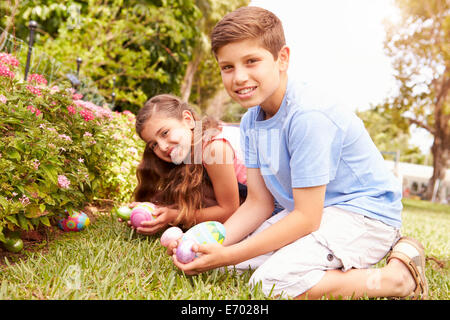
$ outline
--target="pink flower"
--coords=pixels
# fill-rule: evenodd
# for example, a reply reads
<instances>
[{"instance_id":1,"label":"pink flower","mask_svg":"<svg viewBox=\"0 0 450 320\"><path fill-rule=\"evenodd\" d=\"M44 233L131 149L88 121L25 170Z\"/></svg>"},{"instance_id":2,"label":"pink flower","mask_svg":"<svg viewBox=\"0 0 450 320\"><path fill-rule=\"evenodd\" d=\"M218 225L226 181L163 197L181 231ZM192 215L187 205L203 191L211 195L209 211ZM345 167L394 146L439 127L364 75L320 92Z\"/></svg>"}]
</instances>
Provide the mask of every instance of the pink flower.
<instances>
[{"instance_id":1,"label":"pink flower","mask_svg":"<svg viewBox=\"0 0 450 320\"><path fill-rule=\"evenodd\" d=\"M38 74L32 74L28 76L27 80L29 83L33 83L33 82L38 85L42 84L43 85L47 85L47 81L42 75Z\"/></svg>"},{"instance_id":2,"label":"pink flower","mask_svg":"<svg viewBox=\"0 0 450 320\"><path fill-rule=\"evenodd\" d=\"M40 165L40 164L39 160L35 159L33 162L33 166L35 170L39 170L38 169Z\"/></svg>"},{"instance_id":3,"label":"pink flower","mask_svg":"<svg viewBox=\"0 0 450 320\"><path fill-rule=\"evenodd\" d=\"M94 119L95 119L95 118L94 114L89 110L87 109L83 109L79 111L79 112L87 123L89 121Z\"/></svg>"},{"instance_id":4,"label":"pink flower","mask_svg":"<svg viewBox=\"0 0 450 320\"><path fill-rule=\"evenodd\" d=\"M77 106L87 110L89 110L93 117L104 118L112 119L113 118L113 114L111 110L110 109L106 107L106 108L98 106L91 102L87 101L79 100L74 101L74 102ZM90 119L91 120L94 118Z\"/></svg>"},{"instance_id":5,"label":"pink flower","mask_svg":"<svg viewBox=\"0 0 450 320\"><path fill-rule=\"evenodd\" d=\"M0 63L0 76L7 77L13 79L15 75L14 74L9 68L7 65L2 65L4 64Z\"/></svg>"},{"instance_id":6,"label":"pink flower","mask_svg":"<svg viewBox=\"0 0 450 320\"><path fill-rule=\"evenodd\" d=\"M29 105L28 107L27 105L27 110L30 110L31 112L36 114L36 117L38 117L42 112L38 109L31 105Z\"/></svg>"},{"instance_id":7,"label":"pink flower","mask_svg":"<svg viewBox=\"0 0 450 320\"><path fill-rule=\"evenodd\" d=\"M7 100L7 99L4 95L0 95L0 103L6 104Z\"/></svg>"},{"instance_id":8,"label":"pink flower","mask_svg":"<svg viewBox=\"0 0 450 320\"><path fill-rule=\"evenodd\" d=\"M54 86L50 88L50 94L54 95L53 94L60 91L58 86Z\"/></svg>"},{"instance_id":9,"label":"pink flower","mask_svg":"<svg viewBox=\"0 0 450 320\"><path fill-rule=\"evenodd\" d=\"M32 85L27 85L26 87L31 93L35 95L40 96L42 95L41 91L38 87L30 86Z\"/></svg>"},{"instance_id":10,"label":"pink flower","mask_svg":"<svg viewBox=\"0 0 450 320\"><path fill-rule=\"evenodd\" d=\"M68 106L67 107L68 112L72 114L76 114L76 110L74 106L70 105Z\"/></svg>"},{"instance_id":11,"label":"pink flower","mask_svg":"<svg viewBox=\"0 0 450 320\"><path fill-rule=\"evenodd\" d=\"M133 155L137 155L138 153L137 149L133 147L131 147L127 149L127 152L132 154Z\"/></svg>"},{"instance_id":12,"label":"pink flower","mask_svg":"<svg viewBox=\"0 0 450 320\"><path fill-rule=\"evenodd\" d=\"M58 175L58 186L61 188L68 188L70 184L70 182L66 176L62 175Z\"/></svg>"},{"instance_id":13,"label":"pink flower","mask_svg":"<svg viewBox=\"0 0 450 320\"><path fill-rule=\"evenodd\" d=\"M121 135L118 133L116 133L111 137L115 140L120 140L121 139Z\"/></svg>"},{"instance_id":14,"label":"pink flower","mask_svg":"<svg viewBox=\"0 0 450 320\"><path fill-rule=\"evenodd\" d=\"M9 65L15 67L19 66L19 62L13 55L3 52L1 52L0 55L0 63L7 65Z\"/></svg>"},{"instance_id":15,"label":"pink flower","mask_svg":"<svg viewBox=\"0 0 450 320\"><path fill-rule=\"evenodd\" d=\"M25 206L29 204L30 202L29 198L27 196L23 195L20 199L19 197L19 200L22 204L23 205Z\"/></svg>"},{"instance_id":16,"label":"pink flower","mask_svg":"<svg viewBox=\"0 0 450 320\"><path fill-rule=\"evenodd\" d=\"M72 141L71 137L68 136L64 134L60 134L59 137L59 138L72 142Z\"/></svg>"},{"instance_id":17,"label":"pink flower","mask_svg":"<svg viewBox=\"0 0 450 320\"><path fill-rule=\"evenodd\" d=\"M89 132L85 132L83 136L86 137L87 136L88 137L92 137L92 134Z\"/></svg>"},{"instance_id":18,"label":"pink flower","mask_svg":"<svg viewBox=\"0 0 450 320\"><path fill-rule=\"evenodd\" d=\"M135 119L135 115L128 110L126 110L122 112L123 115L127 115L128 117L128 121L133 122Z\"/></svg>"},{"instance_id":19,"label":"pink flower","mask_svg":"<svg viewBox=\"0 0 450 320\"><path fill-rule=\"evenodd\" d=\"M73 94L72 99L75 100L79 100L83 98L83 95L81 94L75 93L77 94Z\"/></svg>"}]
</instances>

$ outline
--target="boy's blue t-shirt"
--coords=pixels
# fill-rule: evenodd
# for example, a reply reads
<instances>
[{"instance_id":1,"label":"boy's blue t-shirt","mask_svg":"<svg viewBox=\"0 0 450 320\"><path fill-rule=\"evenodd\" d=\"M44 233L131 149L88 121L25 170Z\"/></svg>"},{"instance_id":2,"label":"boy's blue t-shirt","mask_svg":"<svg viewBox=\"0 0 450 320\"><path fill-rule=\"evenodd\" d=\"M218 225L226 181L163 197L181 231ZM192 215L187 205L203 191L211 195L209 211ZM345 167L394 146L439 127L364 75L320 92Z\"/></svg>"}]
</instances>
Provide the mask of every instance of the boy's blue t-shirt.
<instances>
[{"instance_id":1,"label":"boy's blue t-shirt","mask_svg":"<svg viewBox=\"0 0 450 320\"><path fill-rule=\"evenodd\" d=\"M289 80L287 89L279 110L272 118L264 121L264 111L258 106L250 108L241 120L241 143L247 168L259 168L267 187L275 198L282 206L290 211L294 209L292 188L297 188L326 185L326 189L324 207L334 206L379 220L398 229L401 225L401 184L385 165L383 158L371 139L362 122L353 112L321 102L321 97L315 97L303 86L299 86Z\"/></svg>"}]
</instances>

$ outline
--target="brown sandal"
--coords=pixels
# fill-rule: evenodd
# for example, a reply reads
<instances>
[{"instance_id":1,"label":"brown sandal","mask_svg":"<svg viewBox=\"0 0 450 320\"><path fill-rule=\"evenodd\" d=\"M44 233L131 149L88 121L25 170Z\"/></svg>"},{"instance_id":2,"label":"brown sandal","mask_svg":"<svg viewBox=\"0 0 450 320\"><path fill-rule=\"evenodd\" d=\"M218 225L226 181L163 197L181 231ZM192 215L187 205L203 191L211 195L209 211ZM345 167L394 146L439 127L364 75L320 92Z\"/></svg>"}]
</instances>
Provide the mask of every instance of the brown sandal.
<instances>
[{"instance_id":1,"label":"brown sandal","mask_svg":"<svg viewBox=\"0 0 450 320\"><path fill-rule=\"evenodd\" d=\"M425 256L424 249L421 243L414 239L409 237L401 237L392 249L387 258L387 264L392 258L396 258L403 262L408 268L412 275L416 284L416 288L412 296L412 299L428 299L428 285L425 273Z\"/></svg>"}]
</instances>

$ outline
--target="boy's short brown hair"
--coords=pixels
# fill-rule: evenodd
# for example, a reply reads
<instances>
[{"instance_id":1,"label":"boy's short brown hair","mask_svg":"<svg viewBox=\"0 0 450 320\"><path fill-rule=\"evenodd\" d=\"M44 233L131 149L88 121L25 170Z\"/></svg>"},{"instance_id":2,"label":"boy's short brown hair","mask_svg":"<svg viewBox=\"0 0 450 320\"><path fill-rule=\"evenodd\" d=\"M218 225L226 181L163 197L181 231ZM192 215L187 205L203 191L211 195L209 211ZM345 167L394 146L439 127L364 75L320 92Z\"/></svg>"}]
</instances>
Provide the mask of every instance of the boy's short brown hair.
<instances>
[{"instance_id":1,"label":"boy's short brown hair","mask_svg":"<svg viewBox=\"0 0 450 320\"><path fill-rule=\"evenodd\" d=\"M230 43L245 40L254 39L259 40L262 46L270 52L271 52L275 60L278 58L278 53L285 44L285 40L284 31L280 19L273 13L265 9L253 6L242 7L224 16L215 26L211 34L211 39L212 51L215 56L220 48Z\"/></svg>"}]
</instances>

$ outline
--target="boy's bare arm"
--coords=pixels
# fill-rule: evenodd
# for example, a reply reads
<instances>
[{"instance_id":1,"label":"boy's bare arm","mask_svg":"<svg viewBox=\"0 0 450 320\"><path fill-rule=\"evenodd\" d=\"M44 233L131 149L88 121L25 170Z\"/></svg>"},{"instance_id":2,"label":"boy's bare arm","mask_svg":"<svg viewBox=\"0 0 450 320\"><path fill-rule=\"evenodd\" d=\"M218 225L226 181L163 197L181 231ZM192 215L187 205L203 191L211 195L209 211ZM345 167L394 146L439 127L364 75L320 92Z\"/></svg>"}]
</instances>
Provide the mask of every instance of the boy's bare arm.
<instances>
[{"instance_id":1,"label":"boy's bare arm","mask_svg":"<svg viewBox=\"0 0 450 320\"><path fill-rule=\"evenodd\" d=\"M255 235L228 248L229 249L227 262L230 264L235 264L259 255L276 250L294 241L315 231L320 228L326 185L314 187L293 189L293 194L295 205L294 210L290 212L287 216L275 223L265 230Z\"/></svg>"},{"instance_id":2,"label":"boy's bare arm","mask_svg":"<svg viewBox=\"0 0 450 320\"><path fill-rule=\"evenodd\" d=\"M274 207L274 202L273 197L266 186L259 169L248 168L247 171L247 197L243 204L238 209L225 223L226 232L227 234L224 243L227 246L235 243L241 240L253 231L267 219L270 217Z\"/></svg>"},{"instance_id":3,"label":"boy's bare arm","mask_svg":"<svg viewBox=\"0 0 450 320\"><path fill-rule=\"evenodd\" d=\"M259 255L276 250L298 239L311 233L319 228L321 220L326 186L321 186L298 189L293 189L293 195L295 204L295 208L288 215L265 230L242 241L226 246L214 244L198 245L196 249L204 255L187 264L183 264L177 261L174 255L174 264L187 274L194 274L215 268L227 265L234 265ZM260 225L264 220L257 224L263 217L257 214L257 207L250 207L246 212L242 206L229 220L233 219L233 221L226 221L228 242L237 241L253 230L254 224ZM256 209L253 213L257 216L256 217L250 216L251 209ZM251 204L257 205L256 203L248 202L249 206Z\"/></svg>"}]
</instances>

